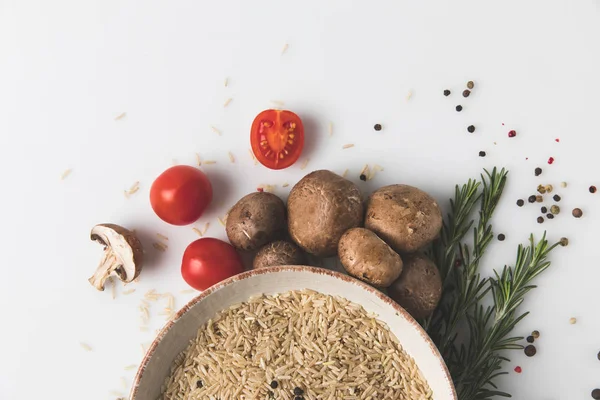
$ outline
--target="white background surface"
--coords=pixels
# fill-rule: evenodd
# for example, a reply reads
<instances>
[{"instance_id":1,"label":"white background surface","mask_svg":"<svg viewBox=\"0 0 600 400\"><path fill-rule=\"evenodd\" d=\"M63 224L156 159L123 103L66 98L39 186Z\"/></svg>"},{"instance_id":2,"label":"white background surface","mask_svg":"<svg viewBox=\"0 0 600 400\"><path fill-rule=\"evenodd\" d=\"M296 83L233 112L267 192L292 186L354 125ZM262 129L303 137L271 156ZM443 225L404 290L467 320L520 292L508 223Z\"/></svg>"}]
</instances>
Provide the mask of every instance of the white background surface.
<instances>
[{"instance_id":1,"label":"white background surface","mask_svg":"<svg viewBox=\"0 0 600 400\"><path fill-rule=\"evenodd\" d=\"M190 227L171 227L160 221L149 208L148 191L154 177L174 162L194 164L195 152L218 163L205 168L216 190L215 201L196 226L211 222L209 235L224 238L224 230L217 221L238 198L262 184L293 183L311 169L328 168L341 173L348 167L355 182L363 164L376 162L386 169L372 181L359 184L366 192L385 184L401 182L417 185L445 203L455 184L477 175L482 167L507 166L512 173L495 222L495 231L507 234L506 242L495 242L484 264L491 270L513 260L515 246L533 232L539 236L546 228L552 241L568 235L572 245L553 254L553 265L523 307L532 313L519 327L518 335L539 328L538 355L531 359L514 352L501 386L517 399L586 399L600 383L599 267L595 257L599 233L599 194L589 195L587 187L598 179L597 138L600 133L600 4L598 0L528 1L293 1L56 1L0 0L0 140L2 277L0 281L0 399L114 399L111 390L125 393L120 377L130 383L134 373L123 368L142 359L140 344L149 342L163 322L160 303L153 306L150 332L141 332L137 307L146 289L175 293L178 307L194 295L178 293L186 287L179 274L179 260L186 245L196 238ZM86 281L98 263L102 248L88 240L90 227L99 222L115 222L140 232L150 259L132 296L96 292ZM257 112L273 106L269 101L278 99L304 119L308 138L303 158L311 158L305 172L297 165L280 172L254 166L247 152L249 127ZM538 183L558 183L567 180L569 188L561 189L563 214L541 226L535 222L538 206L516 208L515 201L532 193ZM163 255L151 248L157 231L170 237L168 249ZM467 80L474 80L477 86L468 100L459 96ZM128 200L122 192L139 179L142 189ZM584 209L585 217L577 221L568 214L575 205ZM532 176L536 165L545 168L541 178ZM59 176L69 167L73 172L62 182ZM507 139L508 129L517 129L518 137ZM521 376L511 371L516 364L524 367ZM385 129L377 134L371 127L380 122ZM236 164L229 164L227 151L236 155ZM334 125L333 138L326 133L329 121ZM222 137L211 132L210 124L221 129ZM79 342L88 343L94 350L86 353ZM465 131L470 123L478 128L473 135ZM453 90L452 97L441 96L444 88ZM345 143L355 143L354 149L341 150ZM460 102L465 108L461 114L453 110ZM556 157L553 166L545 164L549 156ZM479 159L478 151L485 150L489 156ZM573 316L579 320L575 326L567 322Z\"/></svg>"}]
</instances>

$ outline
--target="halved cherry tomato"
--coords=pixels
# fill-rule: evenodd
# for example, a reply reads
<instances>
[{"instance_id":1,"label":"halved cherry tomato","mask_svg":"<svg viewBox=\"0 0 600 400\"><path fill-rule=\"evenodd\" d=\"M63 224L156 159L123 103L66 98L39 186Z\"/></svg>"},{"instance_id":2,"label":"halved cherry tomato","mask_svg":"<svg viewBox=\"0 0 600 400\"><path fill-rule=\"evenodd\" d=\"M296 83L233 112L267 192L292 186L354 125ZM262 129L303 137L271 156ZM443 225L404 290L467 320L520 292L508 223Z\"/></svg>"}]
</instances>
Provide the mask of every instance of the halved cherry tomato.
<instances>
[{"instance_id":1,"label":"halved cherry tomato","mask_svg":"<svg viewBox=\"0 0 600 400\"><path fill-rule=\"evenodd\" d=\"M297 161L302 151L304 143L304 130L302 122L296 114L290 111L284 110L276 110L270 109L259 113L254 120L251 129L251 144L253 153L259 162L268 168L273 169L283 169L289 167Z\"/></svg>"},{"instance_id":2,"label":"halved cherry tomato","mask_svg":"<svg viewBox=\"0 0 600 400\"><path fill-rule=\"evenodd\" d=\"M175 225L185 225L193 223L200 217L211 201L213 193L211 184L208 178L203 172L196 168L184 165L179 165L170 168L165 171L155 179L150 190L150 202L153 209L159 218L168 223Z\"/></svg>"}]
</instances>

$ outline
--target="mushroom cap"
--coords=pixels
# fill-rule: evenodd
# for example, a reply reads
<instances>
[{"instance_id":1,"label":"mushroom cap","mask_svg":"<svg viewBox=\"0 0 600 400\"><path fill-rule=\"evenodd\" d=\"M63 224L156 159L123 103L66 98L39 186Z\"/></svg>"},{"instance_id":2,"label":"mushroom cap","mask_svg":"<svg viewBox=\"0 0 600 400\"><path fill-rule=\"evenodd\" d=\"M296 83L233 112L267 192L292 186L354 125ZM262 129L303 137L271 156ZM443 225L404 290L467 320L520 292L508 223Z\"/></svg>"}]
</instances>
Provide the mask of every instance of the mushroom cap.
<instances>
[{"instance_id":1,"label":"mushroom cap","mask_svg":"<svg viewBox=\"0 0 600 400\"><path fill-rule=\"evenodd\" d=\"M91 240L95 241L103 245L105 249L110 248L117 261L119 266L115 271L119 278L125 282L131 282L140 274L143 263L143 249L141 243L135 234L131 231L116 224L105 223L94 226L91 231L90 236Z\"/></svg>"},{"instance_id":2,"label":"mushroom cap","mask_svg":"<svg viewBox=\"0 0 600 400\"><path fill-rule=\"evenodd\" d=\"M364 227L374 232L391 246L397 253L404 253L415 252L431 242L438 236L442 226L442 214L437 202L427 193L417 188L407 185L396 184L383 187L374 192L370 197L368 202Z\"/></svg>"},{"instance_id":3,"label":"mushroom cap","mask_svg":"<svg viewBox=\"0 0 600 400\"><path fill-rule=\"evenodd\" d=\"M294 244L286 241L276 241L262 247L255 256L253 263L253 269L284 265L302 265L306 263L306 259L302 250Z\"/></svg>"},{"instance_id":4,"label":"mushroom cap","mask_svg":"<svg viewBox=\"0 0 600 400\"><path fill-rule=\"evenodd\" d=\"M290 236L295 243L305 251L319 257L331 257L336 255L338 250L338 243L341 237L348 229L361 226L363 222L364 206L361 192L354 183L328 170L317 170L303 177L291 190L287 201L288 213L288 227Z\"/></svg>"}]
</instances>

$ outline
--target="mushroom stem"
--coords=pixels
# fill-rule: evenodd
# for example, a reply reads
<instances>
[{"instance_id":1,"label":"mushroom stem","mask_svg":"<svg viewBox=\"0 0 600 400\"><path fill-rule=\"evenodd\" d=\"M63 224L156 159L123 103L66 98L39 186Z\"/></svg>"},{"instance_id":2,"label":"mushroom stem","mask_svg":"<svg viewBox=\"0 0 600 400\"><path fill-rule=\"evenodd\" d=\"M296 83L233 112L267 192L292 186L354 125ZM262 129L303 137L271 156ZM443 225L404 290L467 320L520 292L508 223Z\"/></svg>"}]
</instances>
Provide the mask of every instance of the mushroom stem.
<instances>
[{"instance_id":1,"label":"mushroom stem","mask_svg":"<svg viewBox=\"0 0 600 400\"><path fill-rule=\"evenodd\" d=\"M109 247L103 252L103 256L100 263L98 267L91 278L89 278L89 282L97 289L104 292L104 286L105 282L112 273L120 267L121 265Z\"/></svg>"}]
</instances>

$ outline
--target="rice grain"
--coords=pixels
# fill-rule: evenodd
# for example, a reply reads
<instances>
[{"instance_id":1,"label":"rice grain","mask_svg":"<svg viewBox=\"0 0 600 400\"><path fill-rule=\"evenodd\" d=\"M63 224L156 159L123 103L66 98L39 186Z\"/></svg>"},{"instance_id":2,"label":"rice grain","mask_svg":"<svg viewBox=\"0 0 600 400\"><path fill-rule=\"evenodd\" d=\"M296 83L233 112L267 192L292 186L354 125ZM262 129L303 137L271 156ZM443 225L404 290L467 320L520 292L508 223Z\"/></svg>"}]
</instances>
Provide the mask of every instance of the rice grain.
<instances>
[{"instance_id":1,"label":"rice grain","mask_svg":"<svg viewBox=\"0 0 600 400\"><path fill-rule=\"evenodd\" d=\"M70 174L73 171L71 170L73 169L69 168L67 169L61 174L61 178L59 179L63 180L67 178Z\"/></svg>"},{"instance_id":2,"label":"rice grain","mask_svg":"<svg viewBox=\"0 0 600 400\"><path fill-rule=\"evenodd\" d=\"M222 134L222 133L219 129L214 126L211 125L210 127L214 133L218 134L220 137Z\"/></svg>"}]
</instances>

